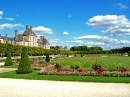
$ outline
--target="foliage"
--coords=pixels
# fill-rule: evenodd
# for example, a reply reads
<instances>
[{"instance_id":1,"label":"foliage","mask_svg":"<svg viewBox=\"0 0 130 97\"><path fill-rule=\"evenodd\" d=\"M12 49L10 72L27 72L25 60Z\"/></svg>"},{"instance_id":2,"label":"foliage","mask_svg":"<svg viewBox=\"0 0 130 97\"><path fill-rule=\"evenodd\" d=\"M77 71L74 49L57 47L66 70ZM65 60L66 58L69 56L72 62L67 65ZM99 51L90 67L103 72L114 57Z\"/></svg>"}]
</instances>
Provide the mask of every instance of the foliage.
<instances>
[{"instance_id":1,"label":"foliage","mask_svg":"<svg viewBox=\"0 0 130 97\"><path fill-rule=\"evenodd\" d=\"M81 67L82 63L75 61L77 62L74 62L71 66L70 64L70 68L77 70L77 69Z\"/></svg>"},{"instance_id":2,"label":"foliage","mask_svg":"<svg viewBox=\"0 0 130 97\"><path fill-rule=\"evenodd\" d=\"M60 62L57 62L55 66L56 70L57 69L61 67Z\"/></svg>"},{"instance_id":3,"label":"foliage","mask_svg":"<svg viewBox=\"0 0 130 97\"><path fill-rule=\"evenodd\" d=\"M100 64L96 64L98 63L92 65L93 70L95 70L95 71L99 69L101 69L101 68Z\"/></svg>"},{"instance_id":4,"label":"foliage","mask_svg":"<svg viewBox=\"0 0 130 97\"><path fill-rule=\"evenodd\" d=\"M50 57L48 52L46 55L46 59L45 60L46 62L50 62Z\"/></svg>"},{"instance_id":5,"label":"foliage","mask_svg":"<svg viewBox=\"0 0 130 97\"><path fill-rule=\"evenodd\" d=\"M27 49L26 47L23 47L22 51L20 65L19 63L18 70L15 72L18 74L22 74L31 73L32 71L31 67L28 56Z\"/></svg>"},{"instance_id":6,"label":"foliage","mask_svg":"<svg viewBox=\"0 0 130 97\"><path fill-rule=\"evenodd\" d=\"M11 52L9 46L7 48L7 55L4 66L9 66L13 65L11 57Z\"/></svg>"},{"instance_id":7,"label":"foliage","mask_svg":"<svg viewBox=\"0 0 130 97\"><path fill-rule=\"evenodd\" d=\"M102 51L104 50L100 47L96 47L98 46L93 47L81 46L76 46L78 47L74 46L70 48L70 51Z\"/></svg>"}]
</instances>

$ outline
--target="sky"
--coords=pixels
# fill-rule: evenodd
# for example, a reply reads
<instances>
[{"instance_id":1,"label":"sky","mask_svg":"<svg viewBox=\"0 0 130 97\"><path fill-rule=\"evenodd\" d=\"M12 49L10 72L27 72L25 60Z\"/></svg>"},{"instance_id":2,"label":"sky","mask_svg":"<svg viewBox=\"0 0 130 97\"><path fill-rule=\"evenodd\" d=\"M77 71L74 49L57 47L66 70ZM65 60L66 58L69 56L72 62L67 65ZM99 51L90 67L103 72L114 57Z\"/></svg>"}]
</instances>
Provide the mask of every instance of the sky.
<instances>
[{"instance_id":1,"label":"sky","mask_svg":"<svg viewBox=\"0 0 130 97\"><path fill-rule=\"evenodd\" d=\"M18 34L22 34L25 30L26 29L26 25L31 26L32 26L33 30L37 36L38 39L41 35L42 36L46 37L49 42L51 46L66 46L69 48L73 46L86 46L90 47L95 46L99 46L106 50L123 47L130 46L130 0L0 0L0 34L4 37L6 33L10 37L14 37L14 31L18 29Z\"/></svg>"}]
</instances>

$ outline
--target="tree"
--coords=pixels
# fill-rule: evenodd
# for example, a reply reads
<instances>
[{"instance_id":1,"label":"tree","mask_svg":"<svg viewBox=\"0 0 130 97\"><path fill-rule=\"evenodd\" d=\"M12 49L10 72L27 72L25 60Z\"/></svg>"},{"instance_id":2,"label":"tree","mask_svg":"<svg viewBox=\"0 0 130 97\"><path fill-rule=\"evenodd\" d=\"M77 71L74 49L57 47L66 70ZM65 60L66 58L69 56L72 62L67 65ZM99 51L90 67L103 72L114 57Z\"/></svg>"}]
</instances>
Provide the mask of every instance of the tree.
<instances>
[{"instance_id":1,"label":"tree","mask_svg":"<svg viewBox=\"0 0 130 97\"><path fill-rule=\"evenodd\" d=\"M46 62L50 62L50 57L48 52L46 55L46 59L45 60Z\"/></svg>"},{"instance_id":2,"label":"tree","mask_svg":"<svg viewBox=\"0 0 130 97\"><path fill-rule=\"evenodd\" d=\"M11 57L11 52L9 47L7 47L7 55L4 66L9 66L13 65Z\"/></svg>"},{"instance_id":3,"label":"tree","mask_svg":"<svg viewBox=\"0 0 130 97\"><path fill-rule=\"evenodd\" d=\"M32 71L31 67L28 56L27 49L26 47L23 47L22 51L20 65L19 63L18 70L15 72L18 74L22 74L31 73Z\"/></svg>"}]
</instances>

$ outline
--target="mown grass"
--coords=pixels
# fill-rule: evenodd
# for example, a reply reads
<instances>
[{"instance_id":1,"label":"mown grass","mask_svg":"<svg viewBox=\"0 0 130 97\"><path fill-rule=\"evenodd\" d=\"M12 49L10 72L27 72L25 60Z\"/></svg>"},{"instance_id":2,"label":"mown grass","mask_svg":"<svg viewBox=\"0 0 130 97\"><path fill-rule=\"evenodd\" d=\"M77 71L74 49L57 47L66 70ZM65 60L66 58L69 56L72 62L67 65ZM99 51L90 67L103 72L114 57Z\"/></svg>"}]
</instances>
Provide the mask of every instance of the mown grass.
<instances>
[{"instance_id":1,"label":"mown grass","mask_svg":"<svg viewBox=\"0 0 130 97\"><path fill-rule=\"evenodd\" d=\"M61 81L71 81L86 82L98 82L113 83L130 83L130 78L128 77L111 77L95 76L69 76L53 75L38 75L37 72L39 71L33 70L33 72L29 74L16 74L16 71L12 71L3 73L0 73L0 77L3 78L8 78L23 79L38 80L46 80Z\"/></svg>"},{"instance_id":2,"label":"mown grass","mask_svg":"<svg viewBox=\"0 0 130 97\"><path fill-rule=\"evenodd\" d=\"M110 68L114 66L120 65L124 67L130 68L130 57L122 56L105 56L107 57L99 56L93 56L89 57L88 56L84 57L78 57L66 58L54 60L50 61L53 63L60 62L61 67L62 66L71 65L75 63L73 62L80 62L82 65L82 67L92 68L92 64L96 63L96 61L104 68Z\"/></svg>"}]
</instances>

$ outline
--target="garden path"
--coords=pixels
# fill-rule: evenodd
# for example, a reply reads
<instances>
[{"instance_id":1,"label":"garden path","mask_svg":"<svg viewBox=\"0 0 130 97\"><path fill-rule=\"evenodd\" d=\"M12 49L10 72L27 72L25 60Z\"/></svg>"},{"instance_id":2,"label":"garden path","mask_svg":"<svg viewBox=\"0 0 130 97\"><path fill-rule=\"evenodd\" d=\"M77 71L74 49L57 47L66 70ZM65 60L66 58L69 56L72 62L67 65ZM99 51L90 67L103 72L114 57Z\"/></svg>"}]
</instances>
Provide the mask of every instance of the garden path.
<instances>
[{"instance_id":1,"label":"garden path","mask_svg":"<svg viewBox=\"0 0 130 97\"><path fill-rule=\"evenodd\" d=\"M83 82L74 82L56 81L38 80L32 80L16 79L0 78L0 97L130 97L130 84L122 83L101 83Z\"/></svg>"}]
</instances>

